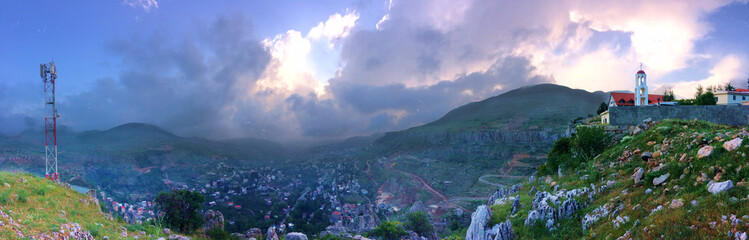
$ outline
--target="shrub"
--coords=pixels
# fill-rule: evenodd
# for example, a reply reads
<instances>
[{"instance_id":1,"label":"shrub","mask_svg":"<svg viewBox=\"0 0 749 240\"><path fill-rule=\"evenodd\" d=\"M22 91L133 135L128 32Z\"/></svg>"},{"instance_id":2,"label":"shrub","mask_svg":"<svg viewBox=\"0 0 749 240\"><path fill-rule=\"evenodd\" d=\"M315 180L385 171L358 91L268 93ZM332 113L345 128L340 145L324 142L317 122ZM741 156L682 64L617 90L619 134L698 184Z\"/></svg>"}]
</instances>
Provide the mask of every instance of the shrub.
<instances>
[{"instance_id":1,"label":"shrub","mask_svg":"<svg viewBox=\"0 0 749 240\"><path fill-rule=\"evenodd\" d=\"M557 171L559 166L565 163L569 166L569 162L571 161L572 157L571 150L570 152L571 139L566 137L562 137L555 141L549 154L548 155L546 163L540 165L537 169L539 175L548 175L553 174Z\"/></svg>"},{"instance_id":2,"label":"shrub","mask_svg":"<svg viewBox=\"0 0 749 240\"><path fill-rule=\"evenodd\" d=\"M382 239L387 240L399 240L402 236L406 236L407 234L406 230L405 230L400 222L394 221L384 221L374 230L374 234Z\"/></svg>"},{"instance_id":3,"label":"shrub","mask_svg":"<svg viewBox=\"0 0 749 240\"><path fill-rule=\"evenodd\" d=\"M699 95L696 99L694 103L696 105L716 105L716 102L714 94L711 92L706 92L706 93Z\"/></svg>"},{"instance_id":4,"label":"shrub","mask_svg":"<svg viewBox=\"0 0 749 240\"><path fill-rule=\"evenodd\" d=\"M431 224L428 217L425 213L421 212L414 212L409 214L408 214L406 219L405 226L406 229L411 230L424 237L428 237L430 235L434 232L434 228Z\"/></svg>"},{"instance_id":5,"label":"shrub","mask_svg":"<svg viewBox=\"0 0 749 240\"><path fill-rule=\"evenodd\" d=\"M573 139L571 148L573 155L583 161L589 161L602 152L607 148L612 140L612 136L602 127L592 127L580 126L576 128L576 134ZM575 167L579 164L570 167Z\"/></svg>"},{"instance_id":6,"label":"shrub","mask_svg":"<svg viewBox=\"0 0 749 240\"><path fill-rule=\"evenodd\" d=\"M190 232L195 230L202 225L202 218L199 213L201 205L205 200L203 195L187 190L174 190L171 192L161 192L154 200L156 207L164 215L159 219L165 226L183 232Z\"/></svg>"}]
</instances>

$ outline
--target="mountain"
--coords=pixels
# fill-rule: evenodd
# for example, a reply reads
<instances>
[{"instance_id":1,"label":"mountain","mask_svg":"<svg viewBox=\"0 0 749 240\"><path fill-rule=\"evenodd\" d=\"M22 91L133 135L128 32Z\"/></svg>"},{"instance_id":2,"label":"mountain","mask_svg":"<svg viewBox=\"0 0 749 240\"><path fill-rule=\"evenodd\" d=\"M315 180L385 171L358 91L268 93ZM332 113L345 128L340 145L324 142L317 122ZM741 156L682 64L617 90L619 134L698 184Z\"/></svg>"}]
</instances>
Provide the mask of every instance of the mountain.
<instances>
[{"instance_id":1,"label":"mountain","mask_svg":"<svg viewBox=\"0 0 749 240\"><path fill-rule=\"evenodd\" d=\"M163 142L173 140L180 138L172 133L154 125L142 123L128 123L110 129L105 131L95 131L97 130L83 132L77 135L80 141L87 144L98 143L121 143L130 141L144 143Z\"/></svg>"},{"instance_id":2,"label":"mountain","mask_svg":"<svg viewBox=\"0 0 749 240\"><path fill-rule=\"evenodd\" d=\"M590 92L552 84L541 84L512 90L497 96L455 108L436 121L401 131L386 133L375 141L372 146L342 159L357 158L359 166L373 166L366 176L383 192L412 197L392 204L403 207L417 199L424 200L430 204L446 204L443 202L459 200L457 205L470 206L470 200L484 195L497 187L510 185L533 173L538 165L545 162L547 154L555 140L565 135L573 120L594 115L600 103L605 102L606 94L602 92ZM451 203L445 207L455 207Z\"/></svg>"},{"instance_id":3,"label":"mountain","mask_svg":"<svg viewBox=\"0 0 749 240\"><path fill-rule=\"evenodd\" d=\"M629 131L625 128L608 128L614 132L620 132L618 140L592 161L584 162L574 169L565 169L559 173L531 178L515 186L497 190L484 205L477 207L465 238L467 240L483 240L492 235L513 236L517 239L730 239L746 239L749 231L749 184L746 179L749 174L749 132L746 126L727 126L698 121L666 120L662 122L639 125L637 130Z\"/></svg>"}]
</instances>

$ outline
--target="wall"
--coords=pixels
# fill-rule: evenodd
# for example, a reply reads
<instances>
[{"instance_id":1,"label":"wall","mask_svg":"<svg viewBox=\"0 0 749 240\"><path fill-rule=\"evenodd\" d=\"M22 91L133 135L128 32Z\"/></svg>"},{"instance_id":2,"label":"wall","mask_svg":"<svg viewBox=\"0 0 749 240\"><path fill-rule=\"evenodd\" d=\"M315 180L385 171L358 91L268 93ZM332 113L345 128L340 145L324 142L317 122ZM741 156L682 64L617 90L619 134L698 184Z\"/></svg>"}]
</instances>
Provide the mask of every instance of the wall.
<instances>
[{"instance_id":1,"label":"wall","mask_svg":"<svg viewBox=\"0 0 749 240\"><path fill-rule=\"evenodd\" d=\"M749 125L749 106L710 105L704 105L700 106L642 106L638 107L632 106L621 106L609 108L610 120L610 125L636 125L641 123L645 119L650 118L654 121L658 121L666 119L676 119L691 120L695 119L708 121L720 124L733 125Z\"/></svg>"}]
</instances>

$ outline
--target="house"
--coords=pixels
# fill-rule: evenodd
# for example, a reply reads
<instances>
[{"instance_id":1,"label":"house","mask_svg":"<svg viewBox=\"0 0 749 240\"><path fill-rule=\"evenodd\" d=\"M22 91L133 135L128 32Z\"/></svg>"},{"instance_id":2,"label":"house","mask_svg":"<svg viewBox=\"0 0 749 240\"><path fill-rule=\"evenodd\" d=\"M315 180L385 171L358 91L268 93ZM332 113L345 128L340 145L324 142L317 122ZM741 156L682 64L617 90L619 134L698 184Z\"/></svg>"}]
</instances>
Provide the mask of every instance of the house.
<instances>
[{"instance_id":1,"label":"house","mask_svg":"<svg viewBox=\"0 0 749 240\"><path fill-rule=\"evenodd\" d=\"M748 105L743 103L749 101L749 89L737 89L733 91L718 91L714 94L716 101L717 105Z\"/></svg>"}]
</instances>

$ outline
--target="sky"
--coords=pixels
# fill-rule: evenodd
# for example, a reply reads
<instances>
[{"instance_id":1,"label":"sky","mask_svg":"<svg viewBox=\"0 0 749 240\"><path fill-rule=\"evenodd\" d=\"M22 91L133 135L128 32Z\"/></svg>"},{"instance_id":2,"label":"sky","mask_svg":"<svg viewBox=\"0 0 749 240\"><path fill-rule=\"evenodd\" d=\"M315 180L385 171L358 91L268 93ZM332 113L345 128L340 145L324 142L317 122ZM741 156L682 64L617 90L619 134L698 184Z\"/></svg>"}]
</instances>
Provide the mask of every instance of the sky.
<instances>
[{"instance_id":1,"label":"sky","mask_svg":"<svg viewBox=\"0 0 749 240\"><path fill-rule=\"evenodd\" d=\"M745 1L704 0L654 1L545 1L449 0L205 1L147 0L103 1L11 1L0 1L0 133L8 135L42 127L43 93L37 65L54 61L58 72L57 86L58 123L78 131L107 129L129 122L151 123L181 135L221 139L251 137L285 141L335 139L403 129L434 121L453 108L521 87L541 83L551 83L592 91L633 90L635 73L642 65L648 76L649 92L659 94L670 87L678 98L691 98L697 86L721 85L731 81L734 86L746 88L749 75L749 4Z\"/></svg>"}]
</instances>

